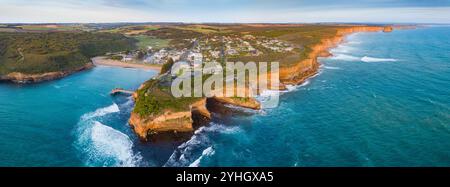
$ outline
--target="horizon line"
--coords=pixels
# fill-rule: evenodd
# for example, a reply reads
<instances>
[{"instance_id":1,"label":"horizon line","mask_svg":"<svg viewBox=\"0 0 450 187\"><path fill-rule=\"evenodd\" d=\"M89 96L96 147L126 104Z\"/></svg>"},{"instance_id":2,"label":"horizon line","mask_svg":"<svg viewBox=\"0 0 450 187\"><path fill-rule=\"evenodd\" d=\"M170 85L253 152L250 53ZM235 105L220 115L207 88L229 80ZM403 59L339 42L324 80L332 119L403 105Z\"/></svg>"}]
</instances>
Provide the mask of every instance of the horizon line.
<instances>
[{"instance_id":1,"label":"horizon line","mask_svg":"<svg viewBox=\"0 0 450 187\"><path fill-rule=\"evenodd\" d=\"M119 21L115 22L0 22L0 24L10 25L19 24L76 24L361 24L376 25L374 24L383 25L450 25L450 23L444 23L422 22L194 22L172 21L158 21L154 22L152 21L143 21L145 22L137 21Z\"/></svg>"}]
</instances>

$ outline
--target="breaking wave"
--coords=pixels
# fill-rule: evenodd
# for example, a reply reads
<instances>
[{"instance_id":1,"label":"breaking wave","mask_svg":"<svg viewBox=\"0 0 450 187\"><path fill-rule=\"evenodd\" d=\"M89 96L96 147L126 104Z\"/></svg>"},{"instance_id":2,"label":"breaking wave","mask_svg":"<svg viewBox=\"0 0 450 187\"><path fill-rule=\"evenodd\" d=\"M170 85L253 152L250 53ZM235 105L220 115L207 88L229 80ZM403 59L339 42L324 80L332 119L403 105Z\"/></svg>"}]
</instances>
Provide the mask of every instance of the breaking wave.
<instances>
[{"instance_id":1,"label":"breaking wave","mask_svg":"<svg viewBox=\"0 0 450 187\"><path fill-rule=\"evenodd\" d=\"M354 61L371 62L394 62L398 61L397 59L387 58L378 58L365 56L361 58L359 57L343 54L337 54L333 56L328 59L334 60L347 61Z\"/></svg>"},{"instance_id":2,"label":"breaking wave","mask_svg":"<svg viewBox=\"0 0 450 187\"><path fill-rule=\"evenodd\" d=\"M333 70L338 70L342 68L330 66L323 66L323 68Z\"/></svg>"},{"instance_id":3,"label":"breaking wave","mask_svg":"<svg viewBox=\"0 0 450 187\"><path fill-rule=\"evenodd\" d=\"M328 59L336 60L349 61L360 61L361 59L361 58L349 55L343 54L337 54L335 55L334 55Z\"/></svg>"},{"instance_id":4,"label":"breaking wave","mask_svg":"<svg viewBox=\"0 0 450 187\"><path fill-rule=\"evenodd\" d=\"M87 120L93 118L104 116L111 113L115 113L120 112L119 106L115 103L107 107L98 109L94 112L92 112L85 114L81 117L83 121L84 120Z\"/></svg>"},{"instance_id":5,"label":"breaking wave","mask_svg":"<svg viewBox=\"0 0 450 187\"><path fill-rule=\"evenodd\" d=\"M394 62L398 61L396 59L388 58L377 58L365 56L362 59L361 57L361 61L366 62Z\"/></svg>"},{"instance_id":6,"label":"breaking wave","mask_svg":"<svg viewBox=\"0 0 450 187\"><path fill-rule=\"evenodd\" d=\"M120 112L119 108L117 104L116 104L103 108L98 109L94 112L88 113L82 116L78 124L78 128L76 134L77 139L74 146L80 151L83 160L87 166L105 166L128 167L138 166L142 159L141 155L139 153L135 154L133 150L133 143L127 135L113 128L99 122L103 116L114 113Z\"/></svg>"},{"instance_id":7,"label":"breaking wave","mask_svg":"<svg viewBox=\"0 0 450 187\"><path fill-rule=\"evenodd\" d=\"M226 127L226 126L214 123L212 122L210 126L202 127L197 130L191 138L191 139L181 145L175 150L166 163L163 167L196 167L201 166L201 162L205 157L209 157L215 154L214 146L210 136L217 133L226 134L232 134L236 133L240 131L240 127Z\"/></svg>"},{"instance_id":8,"label":"breaking wave","mask_svg":"<svg viewBox=\"0 0 450 187\"><path fill-rule=\"evenodd\" d=\"M203 157L208 156L212 156L215 152L213 148L211 147L209 147L203 151L201 156L199 158L189 165L189 167L199 167L200 165L200 163L203 158Z\"/></svg>"},{"instance_id":9,"label":"breaking wave","mask_svg":"<svg viewBox=\"0 0 450 187\"><path fill-rule=\"evenodd\" d=\"M349 53L354 50L356 49L354 48L349 46L343 45L341 45L337 47L330 50L330 52L334 54L335 53Z\"/></svg>"}]
</instances>

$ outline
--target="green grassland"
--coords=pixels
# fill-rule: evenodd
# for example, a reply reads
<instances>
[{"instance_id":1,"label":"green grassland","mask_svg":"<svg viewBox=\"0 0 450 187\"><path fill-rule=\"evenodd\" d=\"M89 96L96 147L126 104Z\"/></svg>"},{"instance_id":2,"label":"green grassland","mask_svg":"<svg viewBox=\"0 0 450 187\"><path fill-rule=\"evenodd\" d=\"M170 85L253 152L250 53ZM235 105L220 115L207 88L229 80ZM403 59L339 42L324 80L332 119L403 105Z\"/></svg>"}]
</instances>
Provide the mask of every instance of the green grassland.
<instances>
[{"instance_id":1,"label":"green grassland","mask_svg":"<svg viewBox=\"0 0 450 187\"><path fill-rule=\"evenodd\" d=\"M82 25L42 25L36 24L38 25L22 25L17 27L20 28L26 31L52 31L56 32L61 31L69 32L78 31L83 31L87 29L87 28Z\"/></svg>"},{"instance_id":2,"label":"green grassland","mask_svg":"<svg viewBox=\"0 0 450 187\"><path fill-rule=\"evenodd\" d=\"M170 40L169 44L169 47L177 49L190 48L192 44L192 43L191 39L203 37L205 34L187 29L181 29L177 28L170 26L172 27L163 27L159 29L146 32L144 35L166 40Z\"/></svg>"},{"instance_id":3,"label":"green grassland","mask_svg":"<svg viewBox=\"0 0 450 187\"><path fill-rule=\"evenodd\" d=\"M221 27L212 26L208 25L184 25L182 26L175 26L172 28L183 30L191 31L204 34L212 34L216 33L223 32L223 28Z\"/></svg>"},{"instance_id":4,"label":"green grassland","mask_svg":"<svg viewBox=\"0 0 450 187\"><path fill-rule=\"evenodd\" d=\"M140 35L132 37L138 40L137 47L140 49L147 49L148 46L150 46L157 50L160 49L168 47L171 40L169 39L162 39L144 35Z\"/></svg>"},{"instance_id":5,"label":"green grassland","mask_svg":"<svg viewBox=\"0 0 450 187\"><path fill-rule=\"evenodd\" d=\"M144 33L148 31L157 30L161 27L157 25L132 25L130 26L126 26L109 29L103 30L100 32L118 33L126 35L138 35L142 33Z\"/></svg>"},{"instance_id":6,"label":"green grassland","mask_svg":"<svg viewBox=\"0 0 450 187\"><path fill-rule=\"evenodd\" d=\"M13 72L30 73L43 73L57 71L71 71L79 68L90 62L90 58L110 52L115 52L135 49L136 40L119 34L79 32L75 33L69 32L40 32L38 33L0 33L0 75Z\"/></svg>"}]
</instances>

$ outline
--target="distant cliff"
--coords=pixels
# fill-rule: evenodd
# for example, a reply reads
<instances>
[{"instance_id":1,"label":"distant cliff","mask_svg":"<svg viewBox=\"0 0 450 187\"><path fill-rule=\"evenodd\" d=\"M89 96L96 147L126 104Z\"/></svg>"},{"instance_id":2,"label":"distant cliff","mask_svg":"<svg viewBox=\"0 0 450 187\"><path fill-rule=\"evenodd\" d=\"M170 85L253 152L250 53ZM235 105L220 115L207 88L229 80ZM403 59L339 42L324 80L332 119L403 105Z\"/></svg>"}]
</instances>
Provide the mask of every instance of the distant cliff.
<instances>
[{"instance_id":1,"label":"distant cliff","mask_svg":"<svg viewBox=\"0 0 450 187\"><path fill-rule=\"evenodd\" d=\"M303 83L307 79L317 73L320 65L318 61L318 57L325 57L330 56L329 49L333 48L343 41L344 37L350 34L358 32L378 32L382 31L386 32L390 32L394 29L388 25L387 27L381 26L344 26L340 28L337 28L336 33L333 37L327 38L323 38L318 44L311 47L311 50L307 56L307 58L300 61L294 64L290 67L280 67L280 79L281 83L285 84L296 85Z\"/></svg>"}]
</instances>

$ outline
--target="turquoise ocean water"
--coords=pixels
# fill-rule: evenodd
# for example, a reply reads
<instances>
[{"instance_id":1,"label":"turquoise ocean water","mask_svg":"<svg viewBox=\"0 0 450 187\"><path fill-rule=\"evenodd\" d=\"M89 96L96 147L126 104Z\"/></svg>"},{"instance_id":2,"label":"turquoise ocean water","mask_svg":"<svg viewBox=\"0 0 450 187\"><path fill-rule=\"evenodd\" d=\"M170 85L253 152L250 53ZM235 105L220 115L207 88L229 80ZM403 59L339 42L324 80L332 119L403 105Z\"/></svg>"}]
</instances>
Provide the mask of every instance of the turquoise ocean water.
<instances>
[{"instance_id":1,"label":"turquoise ocean water","mask_svg":"<svg viewBox=\"0 0 450 187\"><path fill-rule=\"evenodd\" d=\"M156 73L142 70L100 67L59 80L41 84L20 86L9 84L0 84L0 166L299 166L450 166L450 27L428 27L411 30L398 30L391 33L361 33L350 35L343 44L332 50L334 57L322 59L321 72L304 84L282 94L279 107L256 112L243 110L244 115L235 115L224 118L217 114L215 120L208 126L198 129L189 141L147 143L139 142L126 123L134 103L127 97L109 97L108 92L115 87L134 89Z\"/></svg>"}]
</instances>

